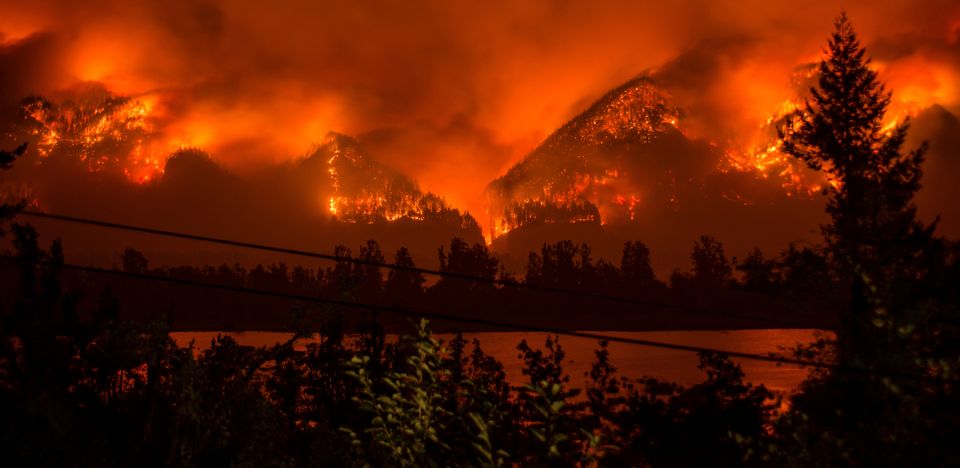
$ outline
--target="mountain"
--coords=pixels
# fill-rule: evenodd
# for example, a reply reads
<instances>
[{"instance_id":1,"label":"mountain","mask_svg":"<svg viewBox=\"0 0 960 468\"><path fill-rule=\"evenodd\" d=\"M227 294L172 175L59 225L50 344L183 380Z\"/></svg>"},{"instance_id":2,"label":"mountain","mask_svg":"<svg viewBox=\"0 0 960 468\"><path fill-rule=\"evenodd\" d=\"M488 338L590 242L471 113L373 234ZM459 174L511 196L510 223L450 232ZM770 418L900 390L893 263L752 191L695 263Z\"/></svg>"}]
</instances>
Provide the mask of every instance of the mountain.
<instances>
[{"instance_id":1,"label":"mountain","mask_svg":"<svg viewBox=\"0 0 960 468\"><path fill-rule=\"evenodd\" d=\"M336 244L354 248L370 239L379 240L388 259L398 247L407 246L418 262L435 265L437 248L456 236L471 242L482 242L481 230L473 217L450 206L437 195L421 191L413 180L381 163L349 136L330 132L306 157L245 172L235 172L219 162L232 159L233 154L209 154L197 148L182 148L171 153L163 149L162 136L151 128L150 105L97 88L79 90L72 99L60 101L35 96L24 101L24 122L0 132L31 143L27 153L6 176L3 196L27 199L37 209L58 213L319 251L331 251ZM188 246L155 238L129 239L129 233L85 230L69 225L36 222L46 232L60 236L81 258L100 264L113 262L124 246L136 246L157 262L181 263L235 261L278 261L247 252L225 251L201 244Z\"/></svg>"},{"instance_id":2,"label":"mountain","mask_svg":"<svg viewBox=\"0 0 960 468\"><path fill-rule=\"evenodd\" d=\"M598 205L611 202L628 205L632 202L629 198L617 199L616 181L630 179L625 171L630 162L625 159L635 154L638 147L650 144L677 132L679 110L671 105L667 97L647 78L637 78L608 93L582 113L553 133L539 146L504 175L489 184L487 194L491 207L494 235L498 236L520 226L548 222L601 222Z\"/></svg>"},{"instance_id":3,"label":"mountain","mask_svg":"<svg viewBox=\"0 0 960 468\"><path fill-rule=\"evenodd\" d=\"M479 226L470 214L462 214L435 194L422 192L414 181L394 170L378 162L368 155L355 139L342 134L332 132L327 134L323 141L300 165L299 172L315 173L317 167L322 167L325 175L325 187L326 210L338 221L348 223L360 223L391 222L400 220L455 224L465 229L476 229L479 233Z\"/></svg>"},{"instance_id":4,"label":"mountain","mask_svg":"<svg viewBox=\"0 0 960 468\"><path fill-rule=\"evenodd\" d=\"M928 142L923 169L922 187L916 198L919 216L929 222L939 217L938 232L950 239L960 238L960 204L956 203L960 196L960 187L957 183L957 178L960 171L960 120L955 113L939 105L934 105L920 111L912 118L906 146L911 149Z\"/></svg>"},{"instance_id":5,"label":"mountain","mask_svg":"<svg viewBox=\"0 0 960 468\"><path fill-rule=\"evenodd\" d=\"M619 241L638 239L649 244L661 274L685 263L693 240L705 232L730 243L738 255L757 245L775 252L794 240L817 241L823 201L816 186L798 191L794 162L767 152L760 156L739 154L714 142L689 135L683 124L684 111L673 103L668 92L651 77L640 77L612 90L545 139L537 148L487 187L494 247L511 253L538 248L542 242L562 238L595 242L605 239L608 245L596 253L611 260L619 260Z\"/></svg>"}]
</instances>

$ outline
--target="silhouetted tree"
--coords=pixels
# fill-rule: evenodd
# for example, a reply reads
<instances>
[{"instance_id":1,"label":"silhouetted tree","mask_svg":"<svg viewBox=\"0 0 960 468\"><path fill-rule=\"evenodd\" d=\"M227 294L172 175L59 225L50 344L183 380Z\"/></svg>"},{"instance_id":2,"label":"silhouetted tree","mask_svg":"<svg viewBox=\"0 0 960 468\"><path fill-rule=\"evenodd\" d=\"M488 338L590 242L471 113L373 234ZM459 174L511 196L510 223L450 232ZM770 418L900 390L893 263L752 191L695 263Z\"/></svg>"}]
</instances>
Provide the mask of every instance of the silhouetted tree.
<instances>
[{"instance_id":1,"label":"silhouetted tree","mask_svg":"<svg viewBox=\"0 0 960 468\"><path fill-rule=\"evenodd\" d=\"M392 300L409 301L418 298L423 292L423 284L427 281L420 272L398 269L390 269L387 276L387 280L385 286L385 292L388 298ZM406 247L401 247L395 254L394 261L394 265L404 268L415 268L416 266L412 257Z\"/></svg>"},{"instance_id":2,"label":"silhouetted tree","mask_svg":"<svg viewBox=\"0 0 960 468\"><path fill-rule=\"evenodd\" d=\"M732 279L732 272L730 264L725 255L722 244L712 236L702 235L699 240L695 241L691 256L693 279L702 286L715 288L723 286Z\"/></svg>"},{"instance_id":3,"label":"silhouetted tree","mask_svg":"<svg viewBox=\"0 0 960 468\"><path fill-rule=\"evenodd\" d=\"M627 241L624 245L620 266L620 270L625 282L625 286L630 290L646 291L656 283L656 278L650 263L650 252L648 247L641 241Z\"/></svg>"},{"instance_id":4,"label":"silhouetted tree","mask_svg":"<svg viewBox=\"0 0 960 468\"><path fill-rule=\"evenodd\" d=\"M920 187L921 169L926 146L907 153L901 152L910 123L904 121L892 127L885 127L884 119L892 95L878 79L845 12L837 20L828 44L827 57L819 64L817 85L811 89L812 98L781 129L785 152L803 160L813 169L825 171L837 185L827 185L825 190L829 195L827 211L833 219L823 230L831 255L851 282L852 306L837 337L842 359L858 360L856 349L874 347L869 343L859 343L875 330L874 320L889 322L892 327L903 325L896 317L880 317L876 315L881 310L902 306L911 285L924 274L926 248L930 245L934 225L926 226L917 220L913 197ZM875 308L879 300L885 306Z\"/></svg>"},{"instance_id":5,"label":"silhouetted tree","mask_svg":"<svg viewBox=\"0 0 960 468\"><path fill-rule=\"evenodd\" d=\"M354 275L356 279L358 298L362 298L367 301L374 300L379 297L383 287L383 274L381 268L373 265L356 263L354 266ZM377 241L371 239L361 246L357 259L366 262L380 264L386 263L383 254Z\"/></svg>"},{"instance_id":6,"label":"silhouetted tree","mask_svg":"<svg viewBox=\"0 0 960 468\"><path fill-rule=\"evenodd\" d=\"M567 289L583 289L592 283L593 268L590 248L585 244L577 246L570 241L561 241L554 244L543 244L540 255L530 253L525 281L530 284Z\"/></svg>"},{"instance_id":7,"label":"silhouetted tree","mask_svg":"<svg viewBox=\"0 0 960 468\"><path fill-rule=\"evenodd\" d=\"M887 128L883 120L892 95L878 80L845 12L837 19L811 98L781 129L785 151L805 161L811 168L825 171L836 184L826 187L831 223L822 227L832 264L850 288L850 306L843 312L834 347L824 343L798 351L827 360L837 359L841 364L869 369L865 372L834 371L817 373L793 399L791 411L783 416L777 429L786 450L773 450L768 460L799 465L951 465L960 461L951 439L960 427L956 414L959 400L954 386L925 379L930 376L954 378L957 359L956 338L957 304L936 303L934 291L943 269L943 243L933 236L935 224L927 226L917 220L913 198L919 187L925 146L904 154L902 150L909 125L905 121ZM893 379L874 369L916 376ZM940 417L944 410L954 415Z\"/></svg>"},{"instance_id":8,"label":"silhouetted tree","mask_svg":"<svg viewBox=\"0 0 960 468\"><path fill-rule=\"evenodd\" d=\"M613 264L601 258L594 264L585 286L589 290L613 295L624 294L621 289L623 283L620 270ZM636 289L628 287L627 291L636 293Z\"/></svg>"},{"instance_id":9,"label":"silhouetted tree","mask_svg":"<svg viewBox=\"0 0 960 468\"><path fill-rule=\"evenodd\" d=\"M292 271L290 279L292 290L300 294L309 293L316 291L319 285L319 280L313 270L305 268L301 266L295 266Z\"/></svg>"},{"instance_id":10,"label":"silhouetted tree","mask_svg":"<svg viewBox=\"0 0 960 468\"><path fill-rule=\"evenodd\" d=\"M647 377L627 386L622 410L611 416L621 450L610 455L601 466L742 466L752 447L748 442L761 443L766 440L766 422L774 407L771 403L773 395L763 386L755 386L745 382L743 370L726 356L700 352L698 368L708 376L704 382L685 388L676 384Z\"/></svg>"},{"instance_id":11,"label":"silhouetted tree","mask_svg":"<svg viewBox=\"0 0 960 468\"><path fill-rule=\"evenodd\" d=\"M142 274L148 272L148 261L141 252L132 248L126 248L121 256L122 271L129 273Z\"/></svg>"},{"instance_id":12,"label":"silhouetted tree","mask_svg":"<svg viewBox=\"0 0 960 468\"><path fill-rule=\"evenodd\" d=\"M441 272L472 276L492 280L496 279L499 265L499 261L491 256L486 246L479 243L470 246L460 238L455 238L451 240L448 253L441 245L438 251L439 262ZM437 282L436 289L450 291L483 291L492 289L492 285L489 283L444 277Z\"/></svg>"},{"instance_id":13,"label":"silhouetted tree","mask_svg":"<svg viewBox=\"0 0 960 468\"><path fill-rule=\"evenodd\" d=\"M243 287L246 285L247 273L246 269L237 263L232 267L225 264L222 264L212 273L211 278L215 283L225 285L237 287Z\"/></svg>"},{"instance_id":14,"label":"silhouetted tree","mask_svg":"<svg viewBox=\"0 0 960 468\"><path fill-rule=\"evenodd\" d=\"M742 287L747 290L762 292L771 292L779 282L779 276L778 267L774 261L764 259L763 253L758 249L753 249L742 262L736 264L736 269L743 274Z\"/></svg>"},{"instance_id":15,"label":"silhouetted tree","mask_svg":"<svg viewBox=\"0 0 960 468\"><path fill-rule=\"evenodd\" d=\"M785 292L793 297L800 296L808 296L822 299L831 296L836 287L826 255L822 250L808 247L798 247L791 243L786 250L782 252L779 259L781 280Z\"/></svg>"},{"instance_id":16,"label":"silhouetted tree","mask_svg":"<svg viewBox=\"0 0 960 468\"><path fill-rule=\"evenodd\" d=\"M352 296L356 284L351 261L352 255L350 249L342 245L337 245L334 249L334 255L337 259L333 267L327 269L323 276L325 281L324 286L325 292L333 296Z\"/></svg>"}]
</instances>

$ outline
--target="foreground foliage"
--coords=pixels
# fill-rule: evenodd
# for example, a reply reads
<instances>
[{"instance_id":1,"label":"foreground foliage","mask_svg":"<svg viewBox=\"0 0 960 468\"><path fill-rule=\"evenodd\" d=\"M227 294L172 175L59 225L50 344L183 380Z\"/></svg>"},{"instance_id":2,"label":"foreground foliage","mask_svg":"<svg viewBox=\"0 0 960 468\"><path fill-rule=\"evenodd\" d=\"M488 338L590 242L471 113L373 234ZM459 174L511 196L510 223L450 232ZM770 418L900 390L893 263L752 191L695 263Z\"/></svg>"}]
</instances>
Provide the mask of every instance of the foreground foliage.
<instances>
[{"instance_id":1,"label":"foreground foliage","mask_svg":"<svg viewBox=\"0 0 960 468\"><path fill-rule=\"evenodd\" d=\"M433 336L426 321L420 322L414 334L391 343L374 321L360 337L347 337L336 317L304 348L294 347L295 340L308 334L294 334L289 342L266 348L243 347L230 337L219 336L203 349L176 346L165 323L137 324L117 319L117 304L106 291L94 316L86 317L75 308L75 296L59 289L57 264L63 260L57 243L47 251L36 246L36 233L28 226L13 225L21 271L20 293L12 312L5 316L0 371L2 448L13 465L86 466L315 466L506 466L510 465L565 466L600 464L687 464L709 460L729 465L742 464L748 448L737 440L764 438L770 415L769 391L744 383L741 369L720 355L701 355L701 366L707 376L704 383L688 388L652 379L635 382L617 377L603 342L587 380L585 400L562 369L565 353L557 338L549 338L541 350L523 342L517 347L528 384L510 388L502 364L459 336L445 344ZM704 453L681 450L689 444L710 448Z\"/></svg>"}]
</instances>

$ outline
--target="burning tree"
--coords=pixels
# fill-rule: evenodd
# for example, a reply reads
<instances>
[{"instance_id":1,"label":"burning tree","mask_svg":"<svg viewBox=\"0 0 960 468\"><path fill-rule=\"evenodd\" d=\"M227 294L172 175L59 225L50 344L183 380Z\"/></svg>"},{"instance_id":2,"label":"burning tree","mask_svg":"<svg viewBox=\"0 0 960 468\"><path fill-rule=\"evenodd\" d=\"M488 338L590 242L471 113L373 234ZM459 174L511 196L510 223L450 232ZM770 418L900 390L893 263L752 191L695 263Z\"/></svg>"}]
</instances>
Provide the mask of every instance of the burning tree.
<instances>
[{"instance_id":1,"label":"burning tree","mask_svg":"<svg viewBox=\"0 0 960 468\"><path fill-rule=\"evenodd\" d=\"M152 133L147 117L151 109L149 103L128 97L114 95L105 90L92 86L77 89L72 98L60 102L40 96L32 96L25 99L21 107L27 133L36 140L36 149L42 160L56 159L62 161L85 164L87 169L94 172L105 171L118 171L132 181L143 183L151 180L162 171L161 159L148 153L147 143Z\"/></svg>"}]
</instances>

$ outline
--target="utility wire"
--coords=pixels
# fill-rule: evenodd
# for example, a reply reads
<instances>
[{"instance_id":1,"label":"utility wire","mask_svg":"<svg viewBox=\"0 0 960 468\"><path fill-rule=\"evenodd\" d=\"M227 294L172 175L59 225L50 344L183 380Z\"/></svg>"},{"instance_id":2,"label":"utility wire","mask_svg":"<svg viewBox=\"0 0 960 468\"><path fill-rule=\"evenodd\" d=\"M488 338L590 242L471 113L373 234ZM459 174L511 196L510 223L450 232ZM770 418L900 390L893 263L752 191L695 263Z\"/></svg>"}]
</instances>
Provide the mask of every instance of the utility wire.
<instances>
[{"instance_id":1,"label":"utility wire","mask_svg":"<svg viewBox=\"0 0 960 468\"><path fill-rule=\"evenodd\" d=\"M411 318L425 317L437 320L517 330L591 339L657 348L699 353L713 353L743 359L849 372L919 381L930 381L938 383L959 383L960 379L948 379L932 376L924 376L892 370L876 369L834 364L817 361L733 351L715 348L625 337L612 336L599 333L576 331L553 327L535 326L477 318L464 317L447 314L409 309L397 306L390 306L280 292L196 281L89 266L38 260L33 260L12 256L0 256L0 260L11 262L29 263L48 267L69 269L79 271L203 288L220 290L304 302L308 302L353 308L384 311Z\"/></svg>"},{"instance_id":2,"label":"utility wire","mask_svg":"<svg viewBox=\"0 0 960 468\"><path fill-rule=\"evenodd\" d=\"M459 273L385 263L356 258L339 256L310 251L199 235L85 218L26 210L22 210L17 214L41 218L94 226L211 243L334 261L422 274L525 289L644 306L666 308L696 313L714 319L719 315L752 321L765 322L783 327L808 328L805 324L778 318L751 316L728 311L707 311L701 308L650 300L559 288ZM640 310L648 314L654 312L649 310Z\"/></svg>"}]
</instances>

